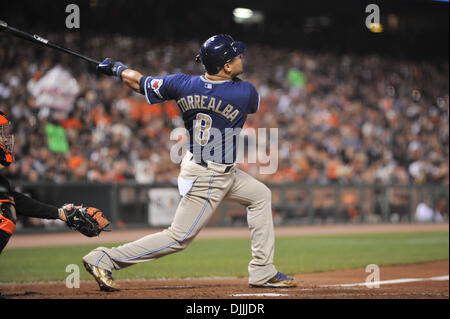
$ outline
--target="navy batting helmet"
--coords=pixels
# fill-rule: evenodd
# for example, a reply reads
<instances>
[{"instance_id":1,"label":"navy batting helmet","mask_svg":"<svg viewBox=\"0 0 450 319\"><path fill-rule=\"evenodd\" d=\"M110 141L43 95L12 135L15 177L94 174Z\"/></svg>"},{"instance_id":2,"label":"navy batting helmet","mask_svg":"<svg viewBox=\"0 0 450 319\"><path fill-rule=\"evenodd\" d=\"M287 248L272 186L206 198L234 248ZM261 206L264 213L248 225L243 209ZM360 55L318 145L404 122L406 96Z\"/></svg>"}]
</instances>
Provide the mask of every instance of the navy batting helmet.
<instances>
[{"instance_id":1,"label":"navy batting helmet","mask_svg":"<svg viewBox=\"0 0 450 319\"><path fill-rule=\"evenodd\" d=\"M207 73L213 75L219 72L223 67L227 63L237 56L243 53L245 49L245 45L243 42L235 41L233 39L230 35L222 34L213 36L205 41L200 49L200 51L196 58L196 62L202 62L204 66Z\"/></svg>"}]
</instances>

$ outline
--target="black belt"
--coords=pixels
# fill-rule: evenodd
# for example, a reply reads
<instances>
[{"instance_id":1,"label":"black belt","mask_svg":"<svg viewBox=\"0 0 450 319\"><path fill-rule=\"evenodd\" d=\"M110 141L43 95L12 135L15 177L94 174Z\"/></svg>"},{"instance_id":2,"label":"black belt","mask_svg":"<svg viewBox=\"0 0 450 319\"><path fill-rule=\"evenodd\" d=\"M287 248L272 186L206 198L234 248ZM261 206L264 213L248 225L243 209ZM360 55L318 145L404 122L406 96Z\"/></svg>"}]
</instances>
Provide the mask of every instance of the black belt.
<instances>
[{"instance_id":1,"label":"black belt","mask_svg":"<svg viewBox=\"0 0 450 319\"><path fill-rule=\"evenodd\" d=\"M192 156L191 161L206 168L208 168L208 164L202 160L200 161L202 162L199 162L195 161L194 156L193 158ZM224 173L228 173L234 166L233 164L231 165L229 165L225 168Z\"/></svg>"}]
</instances>

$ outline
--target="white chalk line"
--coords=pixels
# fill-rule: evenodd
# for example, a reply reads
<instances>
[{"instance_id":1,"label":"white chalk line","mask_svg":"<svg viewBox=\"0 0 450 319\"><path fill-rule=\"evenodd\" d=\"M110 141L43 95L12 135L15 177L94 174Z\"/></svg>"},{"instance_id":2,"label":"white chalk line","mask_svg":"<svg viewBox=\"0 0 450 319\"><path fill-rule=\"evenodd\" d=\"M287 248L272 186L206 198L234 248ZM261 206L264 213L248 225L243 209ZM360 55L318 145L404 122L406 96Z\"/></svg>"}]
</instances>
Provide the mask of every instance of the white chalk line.
<instances>
[{"instance_id":1,"label":"white chalk line","mask_svg":"<svg viewBox=\"0 0 450 319\"><path fill-rule=\"evenodd\" d=\"M449 280L449 276L447 275L445 276L441 276L426 278L407 278L391 280L380 281L372 282L354 283L352 284L344 284L324 285L319 286L321 287L349 287L364 286L369 287L376 286L384 284L391 284L408 283L412 282L429 281L442 281Z\"/></svg>"}]
</instances>

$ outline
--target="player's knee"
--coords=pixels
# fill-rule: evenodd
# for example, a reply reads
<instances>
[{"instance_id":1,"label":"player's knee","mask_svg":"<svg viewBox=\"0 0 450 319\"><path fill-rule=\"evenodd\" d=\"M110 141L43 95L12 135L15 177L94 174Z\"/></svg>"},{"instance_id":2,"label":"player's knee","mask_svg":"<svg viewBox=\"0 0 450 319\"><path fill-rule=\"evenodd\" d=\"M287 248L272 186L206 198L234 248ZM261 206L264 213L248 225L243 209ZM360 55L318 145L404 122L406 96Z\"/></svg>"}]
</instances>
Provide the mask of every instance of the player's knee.
<instances>
[{"instance_id":1,"label":"player's knee","mask_svg":"<svg viewBox=\"0 0 450 319\"><path fill-rule=\"evenodd\" d=\"M171 238L175 243L176 241L176 245L172 245L172 248L176 250L182 250L186 248L192 240L193 238L189 236L187 236L185 232L175 231L174 228L170 227L169 228L164 231L164 232L168 233Z\"/></svg>"},{"instance_id":2,"label":"player's knee","mask_svg":"<svg viewBox=\"0 0 450 319\"><path fill-rule=\"evenodd\" d=\"M260 190L261 197L266 201L271 201L272 193L270 189L270 188L263 184Z\"/></svg>"},{"instance_id":3,"label":"player's knee","mask_svg":"<svg viewBox=\"0 0 450 319\"><path fill-rule=\"evenodd\" d=\"M270 203L271 201L272 194L270 188L269 188L265 185L263 183L259 183L257 188L255 190L255 194L257 194L257 196L255 202L255 203L262 204Z\"/></svg>"},{"instance_id":4,"label":"player's knee","mask_svg":"<svg viewBox=\"0 0 450 319\"><path fill-rule=\"evenodd\" d=\"M270 201L272 197L272 193L270 188L265 185L264 186L264 197L268 200Z\"/></svg>"},{"instance_id":5,"label":"player's knee","mask_svg":"<svg viewBox=\"0 0 450 319\"><path fill-rule=\"evenodd\" d=\"M186 239L182 238L179 240L175 240L174 243L171 248L176 252L181 251L187 248L190 243L191 243L192 239Z\"/></svg>"},{"instance_id":6,"label":"player's knee","mask_svg":"<svg viewBox=\"0 0 450 319\"><path fill-rule=\"evenodd\" d=\"M105 255L106 251L108 251L108 248L104 247L97 247L91 251L86 255L83 258L83 260L85 260L91 263L95 264L100 257Z\"/></svg>"}]
</instances>

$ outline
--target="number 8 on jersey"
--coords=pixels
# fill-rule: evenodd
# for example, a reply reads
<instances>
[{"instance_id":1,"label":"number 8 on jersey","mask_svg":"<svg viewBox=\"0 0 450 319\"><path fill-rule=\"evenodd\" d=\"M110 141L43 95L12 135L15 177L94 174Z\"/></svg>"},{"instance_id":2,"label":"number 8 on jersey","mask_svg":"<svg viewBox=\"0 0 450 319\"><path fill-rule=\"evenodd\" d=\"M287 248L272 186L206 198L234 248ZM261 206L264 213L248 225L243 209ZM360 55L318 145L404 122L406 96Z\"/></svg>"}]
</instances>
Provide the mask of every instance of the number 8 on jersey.
<instances>
[{"instance_id":1,"label":"number 8 on jersey","mask_svg":"<svg viewBox=\"0 0 450 319\"><path fill-rule=\"evenodd\" d=\"M210 131L212 124L212 120L210 116L206 114L202 113L198 113L196 117L194 132L194 137L197 143L203 146L207 144L209 140L210 136Z\"/></svg>"}]
</instances>

